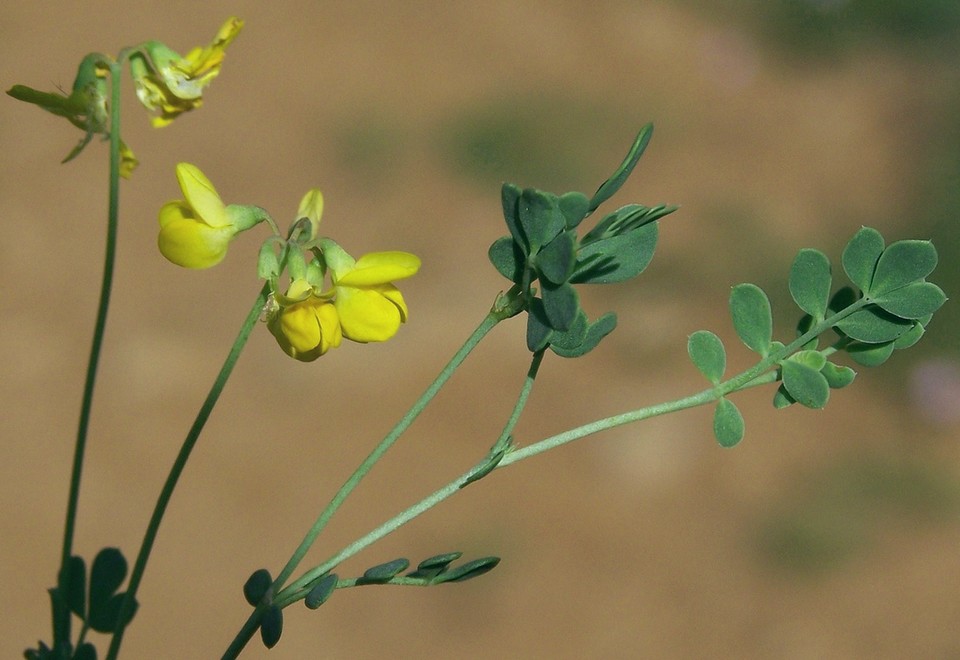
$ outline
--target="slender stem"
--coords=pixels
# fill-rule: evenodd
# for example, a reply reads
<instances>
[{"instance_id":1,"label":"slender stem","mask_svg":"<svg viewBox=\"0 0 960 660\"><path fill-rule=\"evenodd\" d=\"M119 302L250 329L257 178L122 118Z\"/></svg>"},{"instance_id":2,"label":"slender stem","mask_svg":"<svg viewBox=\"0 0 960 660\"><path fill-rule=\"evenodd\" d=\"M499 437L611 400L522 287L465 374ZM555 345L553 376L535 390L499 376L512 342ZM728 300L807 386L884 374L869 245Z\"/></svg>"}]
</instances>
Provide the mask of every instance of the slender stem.
<instances>
[{"instance_id":1,"label":"slender stem","mask_svg":"<svg viewBox=\"0 0 960 660\"><path fill-rule=\"evenodd\" d=\"M113 635L106 660L116 659L124 632L135 607L135 596L140 583L165 511L185 465L231 373L260 314L269 294L269 285L264 285L246 318L220 371L215 380L193 423L173 464L159 496L149 523L131 575L127 590L118 615L118 625Z\"/></svg>"},{"instance_id":2,"label":"slender stem","mask_svg":"<svg viewBox=\"0 0 960 660\"><path fill-rule=\"evenodd\" d=\"M119 209L120 133L120 83L121 63L109 62L111 81L109 165L109 195L107 231L105 245L104 263L98 307L82 397L69 490L61 557L61 566L58 576L58 587L61 595L67 595L71 581L71 558L78 506L80 485L98 367L105 330L111 294L116 252ZM54 614L61 618L60 625L54 625L54 630L64 630L68 638L71 624L69 608L60 608L64 611Z\"/></svg>"},{"instance_id":3,"label":"slender stem","mask_svg":"<svg viewBox=\"0 0 960 660\"><path fill-rule=\"evenodd\" d=\"M397 440L436 395L459 366L493 327L506 317L494 310L487 315L453 357L404 416L354 471L337 492L319 516L274 582L271 591L277 593L302 560L318 536L345 500L383 455ZM258 629L261 617L269 603L262 603L255 608L222 657L226 659L236 658Z\"/></svg>"}]
</instances>

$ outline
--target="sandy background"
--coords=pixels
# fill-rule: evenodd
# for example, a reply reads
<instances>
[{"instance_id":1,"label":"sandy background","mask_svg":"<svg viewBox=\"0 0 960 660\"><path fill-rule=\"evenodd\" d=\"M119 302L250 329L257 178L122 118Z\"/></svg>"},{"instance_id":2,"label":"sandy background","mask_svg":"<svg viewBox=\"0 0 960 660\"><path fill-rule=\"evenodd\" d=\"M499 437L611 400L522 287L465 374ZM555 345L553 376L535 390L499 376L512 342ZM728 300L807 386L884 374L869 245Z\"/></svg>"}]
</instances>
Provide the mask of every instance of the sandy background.
<instances>
[{"instance_id":1,"label":"sandy background","mask_svg":"<svg viewBox=\"0 0 960 660\"><path fill-rule=\"evenodd\" d=\"M683 205L662 226L659 253L645 276L630 284L582 291L590 314L616 309L621 327L582 361L548 357L517 439L526 443L598 417L696 392L704 385L684 354L687 334L708 327L727 340L731 369L751 364L728 322L726 300L730 285L753 280L772 294L780 337L788 337L797 314L786 295L786 275L797 248L818 247L834 259L862 223L878 228L888 239L933 237L942 253L936 281L955 293L960 137L956 26L943 20L914 33L857 22L841 40L794 44L799 31L745 0L706 12L698 3L662 2L190 2L5 3L0 12L0 83L69 88L80 57L156 38L181 51L207 41L230 13L247 20L202 108L162 130L153 130L126 86L123 136L143 161L133 180L123 183L118 275L95 407L75 548L89 560L103 546L119 546L132 559L165 473L256 291L256 237L242 236L218 269L188 273L166 263L155 250L156 210L178 194L172 168L181 159L200 165L227 200L258 204L284 223L307 188L322 186L327 200L323 229L354 253L401 248L423 256L423 272L403 286L412 317L396 339L382 346L347 345L309 366L285 358L263 326L257 329L173 499L140 592L142 606L124 641L127 658L217 658L248 613L239 588L253 569L278 570L329 496L461 344L505 283L486 262L486 247L502 233L500 182L590 192L617 165L639 126L652 119L658 128L645 158L615 202ZM603 434L496 474L341 567L345 576L400 555L416 560L453 549L505 558L498 569L478 581L426 590L379 587L343 591L317 613L292 606L275 658L960 657L960 491L956 312L947 308L919 347L860 377L821 411L771 409L768 390L736 397L747 419L747 439L735 450L721 450L711 438L709 410L696 410ZM50 633L47 588L54 583L75 422L98 288L106 207L106 146L94 143L73 164L57 165L79 136L66 121L0 98L0 207L5 237L0 246L0 406L0 583L6 604L0 630L0 655L11 658ZM522 322L499 327L333 522L311 557L318 561L477 461L503 423L526 368ZM258 642L243 657L268 657Z\"/></svg>"}]
</instances>

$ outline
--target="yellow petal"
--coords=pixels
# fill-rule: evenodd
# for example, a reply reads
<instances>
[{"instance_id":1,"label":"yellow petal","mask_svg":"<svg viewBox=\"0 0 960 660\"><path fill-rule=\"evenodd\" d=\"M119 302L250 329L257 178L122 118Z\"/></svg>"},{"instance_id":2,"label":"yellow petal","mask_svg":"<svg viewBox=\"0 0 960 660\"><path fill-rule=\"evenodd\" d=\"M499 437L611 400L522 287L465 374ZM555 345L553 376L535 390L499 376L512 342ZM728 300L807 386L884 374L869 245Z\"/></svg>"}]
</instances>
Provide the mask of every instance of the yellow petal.
<instances>
[{"instance_id":1,"label":"yellow petal","mask_svg":"<svg viewBox=\"0 0 960 660\"><path fill-rule=\"evenodd\" d=\"M194 165L187 163L179 163L176 168L176 174L182 191L187 202L193 209L197 217L212 227L225 227L231 224L224 204L209 179Z\"/></svg>"},{"instance_id":2,"label":"yellow petal","mask_svg":"<svg viewBox=\"0 0 960 660\"><path fill-rule=\"evenodd\" d=\"M311 361L326 353L330 349L340 345L342 338L338 315L332 304L311 299L284 309L267 324L283 350L290 356L302 361Z\"/></svg>"},{"instance_id":3,"label":"yellow petal","mask_svg":"<svg viewBox=\"0 0 960 660\"><path fill-rule=\"evenodd\" d=\"M385 285L384 287L359 289L348 287L337 287L336 309L339 314L343 336L353 341L362 343L386 341L395 335L406 316L406 307L396 287ZM399 307L395 300L400 302Z\"/></svg>"},{"instance_id":4,"label":"yellow petal","mask_svg":"<svg viewBox=\"0 0 960 660\"><path fill-rule=\"evenodd\" d=\"M384 284L413 276L420 269L421 261L417 256L406 252L393 251L370 253L362 256L357 260L352 269L337 278L336 283L340 285L354 287L363 287Z\"/></svg>"},{"instance_id":5,"label":"yellow petal","mask_svg":"<svg viewBox=\"0 0 960 660\"><path fill-rule=\"evenodd\" d=\"M161 228L158 238L158 246L163 256L173 263L188 268L201 269L217 265L224 257L233 234L232 228L212 227L204 223L194 216L192 208L182 202L169 202L162 207L159 216Z\"/></svg>"}]
</instances>

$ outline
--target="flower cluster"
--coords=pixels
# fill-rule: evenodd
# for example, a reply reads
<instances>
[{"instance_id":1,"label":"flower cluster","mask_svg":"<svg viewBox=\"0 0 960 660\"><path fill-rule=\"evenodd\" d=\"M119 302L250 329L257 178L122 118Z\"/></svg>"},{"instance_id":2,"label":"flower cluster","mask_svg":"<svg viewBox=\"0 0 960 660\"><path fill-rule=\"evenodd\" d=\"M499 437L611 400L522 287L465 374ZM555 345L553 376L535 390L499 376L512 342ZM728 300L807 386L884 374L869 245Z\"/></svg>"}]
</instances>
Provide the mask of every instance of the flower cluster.
<instances>
[{"instance_id":1,"label":"flower cluster","mask_svg":"<svg viewBox=\"0 0 960 660\"><path fill-rule=\"evenodd\" d=\"M257 206L225 204L207 177L195 166L182 162L177 167L177 176L184 199L169 202L161 208L158 245L162 255L177 265L198 269L214 266L225 257L228 246L236 235L264 221L272 227L273 233L261 247L258 271L270 284L271 294L264 315L267 326L284 352L299 361L312 361L341 344L344 338L358 343L383 342L394 336L407 319L408 310L402 294L393 282L413 276L420 268L420 259L413 254L395 251L370 253L355 259L331 238L317 237L324 198L318 189L311 190L303 197L289 235L283 239L267 212ZM279 285L284 271L290 282L285 288Z\"/></svg>"},{"instance_id":2,"label":"flower cluster","mask_svg":"<svg viewBox=\"0 0 960 660\"><path fill-rule=\"evenodd\" d=\"M146 42L130 56L130 65L138 98L149 111L160 113L151 120L154 126L161 127L170 123L180 114L201 106L203 90L219 73L227 45L231 43L243 27L243 21L232 16L224 23L209 46L193 48L186 56L182 56L162 43L155 41Z\"/></svg>"},{"instance_id":3,"label":"flower cluster","mask_svg":"<svg viewBox=\"0 0 960 660\"><path fill-rule=\"evenodd\" d=\"M65 118L83 131L84 135L63 162L67 162L77 156L96 134L108 138L111 133L108 80L111 69L116 69L125 58L129 60L131 73L139 100L148 111L156 114L151 121L155 127L166 126L184 112L200 107L204 90L219 73L227 45L236 37L243 25L243 21L232 16L223 25L210 45L193 49L184 57L158 41L149 41L133 48L124 49L116 59L101 53L91 53L82 59L70 95L60 92L42 92L23 85L15 85L6 93L14 98L36 105L51 113ZM138 162L132 151L120 141L120 174L128 179Z\"/></svg>"}]
</instances>

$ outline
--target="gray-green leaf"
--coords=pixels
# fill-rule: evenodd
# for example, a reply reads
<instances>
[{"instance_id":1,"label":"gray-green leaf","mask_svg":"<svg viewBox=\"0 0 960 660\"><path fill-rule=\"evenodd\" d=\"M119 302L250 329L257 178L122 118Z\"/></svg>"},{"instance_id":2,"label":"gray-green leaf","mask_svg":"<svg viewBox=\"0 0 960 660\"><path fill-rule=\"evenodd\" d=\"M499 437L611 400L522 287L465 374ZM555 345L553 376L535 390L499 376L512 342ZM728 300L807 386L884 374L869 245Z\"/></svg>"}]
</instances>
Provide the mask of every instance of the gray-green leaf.
<instances>
[{"instance_id":1,"label":"gray-green leaf","mask_svg":"<svg viewBox=\"0 0 960 660\"><path fill-rule=\"evenodd\" d=\"M721 398L715 407L713 425L714 434L718 443L723 447L729 448L734 446L742 440L745 427L743 417L733 402L725 398Z\"/></svg>"},{"instance_id":2,"label":"gray-green leaf","mask_svg":"<svg viewBox=\"0 0 960 660\"><path fill-rule=\"evenodd\" d=\"M725 349L719 337L710 331L702 330L693 333L688 339L688 354L695 365L706 378L715 385L719 383L725 371L726 363Z\"/></svg>"},{"instance_id":3,"label":"gray-green leaf","mask_svg":"<svg viewBox=\"0 0 960 660\"><path fill-rule=\"evenodd\" d=\"M768 353L772 339L772 315L769 300L764 292L755 285L746 283L735 286L731 293L729 304L734 327L738 335L746 346L765 357Z\"/></svg>"},{"instance_id":4,"label":"gray-green leaf","mask_svg":"<svg viewBox=\"0 0 960 660\"><path fill-rule=\"evenodd\" d=\"M842 254L842 264L845 272L850 279L860 290L865 292L870 289L877 263L884 249L884 240L881 234L874 229L867 227L862 227L847 244Z\"/></svg>"},{"instance_id":5,"label":"gray-green leaf","mask_svg":"<svg viewBox=\"0 0 960 660\"><path fill-rule=\"evenodd\" d=\"M829 260L822 252L812 249L801 249L792 266L789 278L789 289L794 300L801 309L818 321L824 318L829 300L832 283L831 268Z\"/></svg>"}]
</instances>

